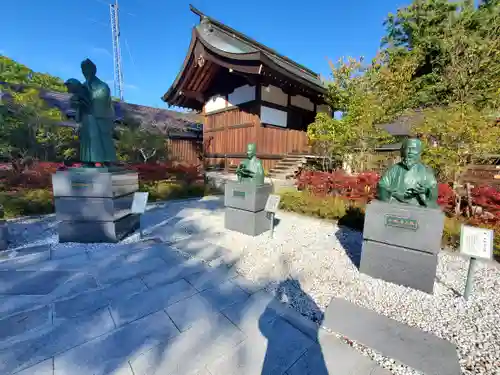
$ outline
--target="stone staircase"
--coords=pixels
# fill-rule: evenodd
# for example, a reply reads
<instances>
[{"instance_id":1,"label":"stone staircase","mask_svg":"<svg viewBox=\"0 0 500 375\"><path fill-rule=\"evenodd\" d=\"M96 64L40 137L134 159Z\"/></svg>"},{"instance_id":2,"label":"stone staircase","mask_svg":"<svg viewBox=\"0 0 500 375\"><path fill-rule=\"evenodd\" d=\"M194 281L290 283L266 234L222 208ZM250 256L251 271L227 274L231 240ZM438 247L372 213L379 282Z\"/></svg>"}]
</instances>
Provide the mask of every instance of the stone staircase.
<instances>
[{"instance_id":1,"label":"stone staircase","mask_svg":"<svg viewBox=\"0 0 500 375\"><path fill-rule=\"evenodd\" d=\"M293 179L297 171L307 162L308 154L291 153L277 163L273 168L269 170L269 177L280 180Z\"/></svg>"}]
</instances>

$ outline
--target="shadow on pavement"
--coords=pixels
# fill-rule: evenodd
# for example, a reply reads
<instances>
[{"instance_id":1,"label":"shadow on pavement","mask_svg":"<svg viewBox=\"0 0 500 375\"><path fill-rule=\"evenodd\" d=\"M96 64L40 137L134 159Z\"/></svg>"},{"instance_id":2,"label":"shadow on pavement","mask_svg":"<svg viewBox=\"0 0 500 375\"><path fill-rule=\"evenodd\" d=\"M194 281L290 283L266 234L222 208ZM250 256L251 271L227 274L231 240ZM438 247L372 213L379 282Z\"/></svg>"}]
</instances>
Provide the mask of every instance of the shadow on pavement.
<instances>
[{"instance_id":1,"label":"shadow on pavement","mask_svg":"<svg viewBox=\"0 0 500 375\"><path fill-rule=\"evenodd\" d=\"M362 250L362 233L356 231L352 229L348 228L344 226L339 226L338 230L336 231L335 235L344 250L354 266L359 269L360 265Z\"/></svg>"},{"instance_id":2,"label":"shadow on pavement","mask_svg":"<svg viewBox=\"0 0 500 375\"><path fill-rule=\"evenodd\" d=\"M306 365L307 370L304 369L304 356L288 369L287 375L328 375L329 373L326 366L318 336L319 328L323 321L323 314L309 295L303 291L299 281L289 277L278 284L276 298L280 301L300 301L301 304L308 306L312 311L316 312L312 320L316 323L315 329L310 329L315 325L309 325L309 329L303 333L316 343L306 348L308 360ZM279 349L287 340L292 339L286 335L283 328L274 330L269 318L271 306L269 306L259 319L259 325L262 335L268 339L267 349L262 367L261 375L266 375L275 374L276 364L280 358ZM276 302L272 301L270 305Z\"/></svg>"}]
</instances>

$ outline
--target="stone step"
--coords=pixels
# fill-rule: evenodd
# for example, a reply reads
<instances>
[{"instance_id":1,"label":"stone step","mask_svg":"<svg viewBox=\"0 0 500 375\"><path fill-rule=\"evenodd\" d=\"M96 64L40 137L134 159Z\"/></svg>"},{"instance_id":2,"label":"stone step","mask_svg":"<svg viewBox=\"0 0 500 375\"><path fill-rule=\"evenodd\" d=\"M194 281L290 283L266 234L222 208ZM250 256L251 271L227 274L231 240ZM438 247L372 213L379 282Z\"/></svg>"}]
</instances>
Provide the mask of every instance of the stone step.
<instances>
[{"instance_id":1,"label":"stone step","mask_svg":"<svg viewBox=\"0 0 500 375\"><path fill-rule=\"evenodd\" d=\"M277 165L269 171L270 173L278 171L282 172L285 171L293 171L297 169L297 168L284 165Z\"/></svg>"},{"instance_id":2,"label":"stone step","mask_svg":"<svg viewBox=\"0 0 500 375\"><path fill-rule=\"evenodd\" d=\"M305 162L305 159L301 158L302 159L292 159L286 158L279 161L278 164L295 165L301 164Z\"/></svg>"},{"instance_id":3,"label":"stone step","mask_svg":"<svg viewBox=\"0 0 500 375\"><path fill-rule=\"evenodd\" d=\"M374 350L387 357L391 358L427 375L460 375L461 373L456 346L449 342L417 328L411 327L370 310L339 298L333 298L326 310L323 325L326 329L342 335L351 340L356 341Z\"/></svg>"}]
</instances>

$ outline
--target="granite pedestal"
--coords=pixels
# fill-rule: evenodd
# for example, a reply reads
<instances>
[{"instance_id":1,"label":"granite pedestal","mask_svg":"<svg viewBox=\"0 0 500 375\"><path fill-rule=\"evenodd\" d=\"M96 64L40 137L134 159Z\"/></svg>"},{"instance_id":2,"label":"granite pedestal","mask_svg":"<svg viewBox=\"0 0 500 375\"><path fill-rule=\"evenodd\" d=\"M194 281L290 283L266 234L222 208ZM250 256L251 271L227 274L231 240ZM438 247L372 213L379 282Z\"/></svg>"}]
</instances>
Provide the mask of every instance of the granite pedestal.
<instances>
[{"instance_id":1,"label":"granite pedestal","mask_svg":"<svg viewBox=\"0 0 500 375\"><path fill-rule=\"evenodd\" d=\"M6 221L4 219L0 219L0 251L5 250L7 249L8 245L8 229Z\"/></svg>"},{"instance_id":2,"label":"granite pedestal","mask_svg":"<svg viewBox=\"0 0 500 375\"><path fill-rule=\"evenodd\" d=\"M76 242L83 243L106 242L117 242L140 227L140 215L132 214L131 209L134 194L139 188L137 173L125 170L109 170L105 168L76 168L68 171L59 171L53 175L52 179L56 214L56 219L60 221L58 228L59 242Z\"/></svg>"},{"instance_id":3,"label":"granite pedestal","mask_svg":"<svg viewBox=\"0 0 500 375\"><path fill-rule=\"evenodd\" d=\"M240 183L236 181L227 181L225 185L225 194L224 198L225 208L225 228L231 230L252 236L256 236L270 229L270 220L264 210L267 200L272 191L272 186L268 184L258 186L248 183Z\"/></svg>"},{"instance_id":4,"label":"granite pedestal","mask_svg":"<svg viewBox=\"0 0 500 375\"><path fill-rule=\"evenodd\" d=\"M441 210L390 203L374 200L367 206L365 218L361 259L360 272L376 278L415 289L432 294L437 266L437 255L441 248L441 242L444 225L444 215Z\"/></svg>"}]
</instances>

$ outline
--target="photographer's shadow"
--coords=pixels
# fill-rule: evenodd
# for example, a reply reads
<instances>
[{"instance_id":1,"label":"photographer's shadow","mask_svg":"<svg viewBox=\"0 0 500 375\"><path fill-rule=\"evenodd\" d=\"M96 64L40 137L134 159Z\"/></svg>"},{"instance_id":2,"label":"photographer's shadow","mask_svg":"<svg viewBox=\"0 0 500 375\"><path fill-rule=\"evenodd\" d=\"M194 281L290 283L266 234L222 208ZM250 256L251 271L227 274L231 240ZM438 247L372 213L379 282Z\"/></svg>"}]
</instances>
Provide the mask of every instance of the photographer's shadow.
<instances>
[{"instance_id":1,"label":"photographer's shadow","mask_svg":"<svg viewBox=\"0 0 500 375\"><path fill-rule=\"evenodd\" d=\"M267 348L262 367L261 375L278 374L277 370L283 368L284 362L288 368L285 375L329 375L328 370L326 366L318 336L319 328L323 320L323 313L311 298L301 288L299 281L289 277L279 284L276 298L281 301L293 298L308 306L308 310L313 312L313 316L309 318L315 322L305 321L309 323L299 328L294 325L292 330L290 322L278 323L272 308L270 303L260 317L259 322L259 329L263 336L267 338ZM309 340L316 341L311 346Z\"/></svg>"}]
</instances>

